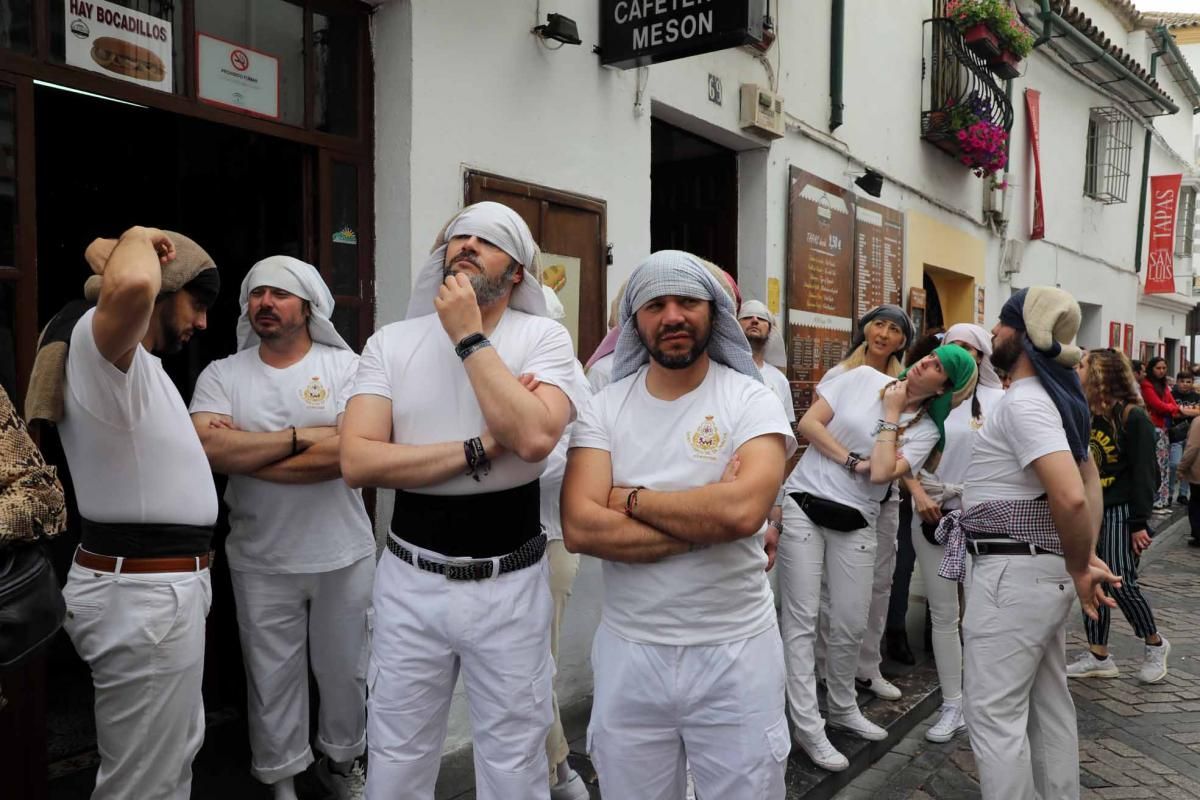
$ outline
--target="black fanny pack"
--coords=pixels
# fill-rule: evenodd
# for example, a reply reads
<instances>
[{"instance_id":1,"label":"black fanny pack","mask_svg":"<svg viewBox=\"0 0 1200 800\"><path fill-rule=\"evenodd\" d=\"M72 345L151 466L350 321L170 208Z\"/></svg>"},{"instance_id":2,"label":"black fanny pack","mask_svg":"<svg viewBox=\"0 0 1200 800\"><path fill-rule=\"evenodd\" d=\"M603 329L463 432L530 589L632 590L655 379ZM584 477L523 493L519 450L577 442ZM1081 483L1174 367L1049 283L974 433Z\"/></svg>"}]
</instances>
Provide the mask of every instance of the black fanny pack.
<instances>
[{"instance_id":1,"label":"black fanny pack","mask_svg":"<svg viewBox=\"0 0 1200 800\"><path fill-rule=\"evenodd\" d=\"M930 523L922 521L921 524L921 531L925 539L931 544L937 546L941 546L941 543L938 542L935 535L940 523Z\"/></svg>"},{"instance_id":2,"label":"black fanny pack","mask_svg":"<svg viewBox=\"0 0 1200 800\"><path fill-rule=\"evenodd\" d=\"M127 558L190 557L210 552L213 533L213 527L180 524L140 523L100 523L81 518L81 547L94 554Z\"/></svg>"},{"instance_id":3,"label":"black fanny pack","mask_svg":"<svg viewBox=\"0 0 1200 800\"><path fill-rule=\"evenodd\" d=\"M397 490L390 529L399 538L417 547L450 557L490 558L515 552L529 540L541 534L539 480L524 485L496 492L466 495L433 495Z\"/></svg>"},{"instance_id":4,"label":"black fanny pack","mask_svg":"<svg viewBox=\"0 0 1200 800\"><path fill-rule=\"evenodd\" d=\"M867 527L868 523L860 511L850 506L815 496L808 493L793 493L789 495L812 522L822 527L841 532L850 532Z\"/></svg>"}]
</instances>

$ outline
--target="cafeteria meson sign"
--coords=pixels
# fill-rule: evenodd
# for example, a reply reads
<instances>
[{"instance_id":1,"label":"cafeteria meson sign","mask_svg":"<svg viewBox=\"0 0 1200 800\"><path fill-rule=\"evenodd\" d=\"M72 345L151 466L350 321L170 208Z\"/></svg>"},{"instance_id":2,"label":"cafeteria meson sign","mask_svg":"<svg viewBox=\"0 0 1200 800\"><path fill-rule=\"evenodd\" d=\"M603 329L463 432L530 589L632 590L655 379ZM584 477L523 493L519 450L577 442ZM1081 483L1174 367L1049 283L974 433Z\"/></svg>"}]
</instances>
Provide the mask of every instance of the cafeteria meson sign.
<instances>
[{"instance_id":1,"label":"cafeteria meson sign","mask_svg":"<svg viewBox=\"0 0 1200 800\"><path fill-rule=\"evenodd\" d=\"M767 0L601 0L601 43L599 48L602 65L626 69L743 45L761 39Z\"/></svg>"}]
</instances>

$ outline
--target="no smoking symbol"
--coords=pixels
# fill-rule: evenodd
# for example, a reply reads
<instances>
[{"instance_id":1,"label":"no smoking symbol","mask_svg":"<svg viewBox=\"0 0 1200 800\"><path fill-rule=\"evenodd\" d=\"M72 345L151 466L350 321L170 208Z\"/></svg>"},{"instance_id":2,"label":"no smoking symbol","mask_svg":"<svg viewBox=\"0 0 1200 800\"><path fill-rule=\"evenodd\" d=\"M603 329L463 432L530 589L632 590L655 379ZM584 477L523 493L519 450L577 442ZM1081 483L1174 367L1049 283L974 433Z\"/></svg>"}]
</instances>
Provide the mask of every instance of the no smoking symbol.
<instances>
[{"instance_id":1,"label":"no smoking symbol","mask_svg":"<svg viewBox=\"0 0 1200 800\"><path fill-rule=\"evenodd\" d=\"M247 70L249 66L249 59L246 53L240 49L236 49L231 52L230 57L231 63L234 68L241 72Z\"/></svg>"}]
</instances>

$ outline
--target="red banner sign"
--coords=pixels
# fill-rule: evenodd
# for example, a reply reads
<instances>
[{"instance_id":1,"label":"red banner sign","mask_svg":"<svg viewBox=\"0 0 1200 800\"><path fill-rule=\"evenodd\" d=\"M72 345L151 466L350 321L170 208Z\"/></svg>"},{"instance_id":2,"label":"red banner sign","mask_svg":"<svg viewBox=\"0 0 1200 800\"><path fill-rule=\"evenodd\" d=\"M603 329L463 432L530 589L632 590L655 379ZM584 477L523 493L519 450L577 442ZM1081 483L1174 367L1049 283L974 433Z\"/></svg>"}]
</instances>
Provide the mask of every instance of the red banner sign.
<instances>
[{"instance_id":1,"label":"red banner sign","mask_svg":"<svg viewBox=\"0 0 1200 800\"><path fill-rule=\"evenodd\" d=\"M1149 201L1150 228L1149 249L1144 293L1175 293L1173 262L1177 205L1182 176L1178 174L1168 175L1152 176Z\"/></svg>"},{"instance_id":2,"label":"red banner sign","mask_svg":"<svg viewBox=\"0 0 1200 800\"><path fill-rule=\"evenodd\" d=\"M1045 238L1045 223L1040 158L1040 92L1032 89L1026 89L1025 97L1026 101L1029 132L1034 162L1035 188L1032 229L1030 235L1031 240Z\"/></svg>"}]
</instances>

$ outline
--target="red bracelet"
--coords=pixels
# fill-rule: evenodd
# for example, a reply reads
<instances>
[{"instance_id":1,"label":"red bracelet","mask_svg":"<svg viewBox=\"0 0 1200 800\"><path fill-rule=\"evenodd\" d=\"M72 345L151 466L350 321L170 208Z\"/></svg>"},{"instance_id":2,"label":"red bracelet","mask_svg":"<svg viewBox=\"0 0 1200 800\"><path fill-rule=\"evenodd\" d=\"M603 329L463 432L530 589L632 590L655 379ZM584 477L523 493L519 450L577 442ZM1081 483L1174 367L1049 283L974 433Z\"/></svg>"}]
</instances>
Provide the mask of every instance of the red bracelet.
<instances>
[{"instance_id":1,"label":"red bracelet","mask_svg":"<svg viewBox=\"0 0 1200 800\"><path fill-rule=\"evenodd\" d=\"M624 510L627 517L633 518L633 512L637 505L637 499L638 493L643 487L640 486L633 489L627 497Z\"/></svg>"}]
</instances>

